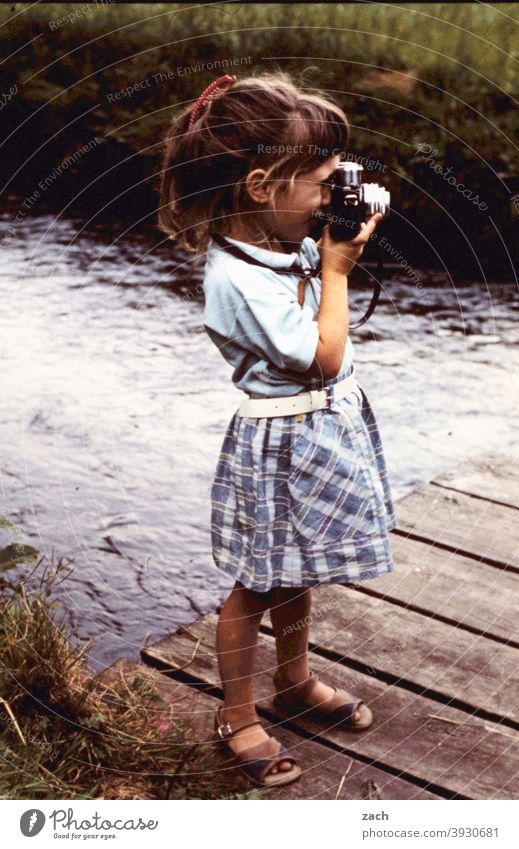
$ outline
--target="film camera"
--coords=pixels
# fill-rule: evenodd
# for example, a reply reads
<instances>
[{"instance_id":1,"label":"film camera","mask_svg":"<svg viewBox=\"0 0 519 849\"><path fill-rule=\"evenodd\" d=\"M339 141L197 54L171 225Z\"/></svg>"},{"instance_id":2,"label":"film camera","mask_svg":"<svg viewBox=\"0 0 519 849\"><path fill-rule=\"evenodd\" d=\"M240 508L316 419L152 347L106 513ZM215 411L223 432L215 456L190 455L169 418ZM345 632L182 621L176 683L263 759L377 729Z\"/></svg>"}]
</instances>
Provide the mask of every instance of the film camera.
<instances>
[{"instance_id":1,"label":"film camera","mask_svg":"<svg viewBox=\"0 0 519 849\"><path fill-rule=\"evenodd\" d=\"M354 239L360 231L360 224L372 215L378 212L387 217L390 211L390 192L375 183L365 183L361 181L363 167L357 163L345 162L339 164L332 176L331 183L331 207L325 212L315 212L314 216L318 221L314 232L317 237L329 222L331 239L337 241L346 241Z\"/></svg>"}]
</instances>

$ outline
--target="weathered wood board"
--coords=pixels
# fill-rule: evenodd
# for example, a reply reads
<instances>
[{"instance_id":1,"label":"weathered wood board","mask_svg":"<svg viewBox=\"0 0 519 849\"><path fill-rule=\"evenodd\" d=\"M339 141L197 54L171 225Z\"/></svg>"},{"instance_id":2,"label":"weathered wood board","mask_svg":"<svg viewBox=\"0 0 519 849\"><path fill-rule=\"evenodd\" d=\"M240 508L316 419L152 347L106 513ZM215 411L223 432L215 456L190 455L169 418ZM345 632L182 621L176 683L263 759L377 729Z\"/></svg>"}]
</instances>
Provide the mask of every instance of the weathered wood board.
<instances>
[{"instance_id":1,"label":"weathered wood board","mask_svg":"<svg viewBox=\"0 0 519 849\"><path fill-rule=\"evenodd\" d=\"M365 582L365 591L379 594L388 601L396 601L419 608L430 615L437 615L505 642L519 645L519 574L498 569L476 560L438 548L430 544L392 534L391 543L396 567L394 572Z\"/></svg>"},{"instance_id":2,"label":"weathered wood board","mask_svg":"<svg viewBox=\"0 0 519 849\"><path fill-rule=\"evenodd\" d=\"M344 748L350 753L370 758L374 763L397 769L406 777L428 782L449 792L472 798L516 798L519 787L519 734L498 724L475 718L471 714L437 702L394 685L388 685L375 676L363 674L312 652L311 665L325 680L360 694L371 707L375 717L374 726L361 734L338 728L330 728L301 716L290 722L314 733L317 739L325 739ZM184 630L143 651L143 659L149 663L180 668L213 686L220 687L215 648L215 632L216 616L208 616L188 628L197 639L192 639ZM274 639L261 633L257 652L255 688L257 705L276 715L271 702L273 687L271 677L276 665ZM273 722L272 731L276 732L277 725Z\"/></svg>"},{"instance_id":3,"label":"weathered wood board","mask_svg":"<svg viewBox=\"0 0 519 849\"><path fill-rule=\"evenodd\" d=\"M501 453L491 452L480 455L465 462L435 479L435 483L484 498L515 507L519 509L519 459Z\"/></svg>"},{"instance_id":4,"label":"weathered wood board","mask_svg":"<svg viewBox=\"0 0 519 849\"><path fill-rule=\"evenodd\" d=\"M398 502L396 509L399 533L410 533L438 544L448 545L461 553L467 553L479 560L484 558L519 570L519 513L513 508L428 484L419 488Z\"/></svg>"},{"instance_id":5,"label":"weathered wood board","mask_svg":"<svg viewBox=\"0 0 519 849\"><path fill-rule=\"evenodd\" d=\"M229 759L222 748L214 744L214 713L221 700L174 680L148 667L122 660L117 662L99 677L108 683L122 674L127 682L133 677L149 677L166 703L172 705L173 715L188 719L195 729L201 745L209 745L214 749L215 769L232 769L236 779L235 794L246 794L253 790L263 799L279 800L284 799L366 799L370 798L391 799L417 799L434 800L440 797L409 782L339 752L334 751L284 728L280 735L287 748L300 762L303 772L300 780L282 788L275 789L257 787L240 771L229 765Z\"/></svg>"},{"instance_id":6,"label":"weathered wood board","mask_svg":"<svg viewBox=\"0 0 519 849\"><path fill-rule=\"evenodd\" d=\"M461 700L472 706L511 720L517 720L517 676L519 654L517 650L383 600L360 593L354 589L325 585L314 591L314 610L311 627L311 641L321 648L366 665L425 689L430 689L448 698Z\"/></svg>"}]
</instances>

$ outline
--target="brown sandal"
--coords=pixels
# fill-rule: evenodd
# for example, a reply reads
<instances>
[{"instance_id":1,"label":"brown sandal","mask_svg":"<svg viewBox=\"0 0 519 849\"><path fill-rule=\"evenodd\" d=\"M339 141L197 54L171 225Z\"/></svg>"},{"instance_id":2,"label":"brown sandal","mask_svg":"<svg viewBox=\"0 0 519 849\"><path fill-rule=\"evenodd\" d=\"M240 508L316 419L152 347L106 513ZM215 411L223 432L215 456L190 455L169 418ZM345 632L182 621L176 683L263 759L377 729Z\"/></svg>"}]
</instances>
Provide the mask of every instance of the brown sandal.
<instances>
[{"instance_id":1,"label":"brown sandal","mask_svg":"<svg viewBox=\"0 0 519 849\"><path fill-rule=\"evenodd\" d=\"M325 706L332 703L342 696L346 701L349 697L344 690L334 687L334 693L332 697L319 705L311 706L305 701L311 693L319 679L315 672L311 672L309 678L302 682L295 685L285 682L276 671L273 677L274 684L277 691L272 703L276 709L287 715L292 716L296 715L302 718L310 718L322 721L326 720L331 725L337 725L353 730L364 730L372 724L373 716L371 711L360 698L355 697L355 701L351 702L345 701L334 708ZM355 720L354 716L358 710L362 715L359 720Z\"/></svg>"},{"instance_id":2,"label":"brown sandal","mask_svg":"<svg viewBox=\"0 0 519 849\"><path fill-rule=\"evenodd\" d=\"M258 719L243 722L232 726L228 723L222 721L221 713L222 705L216 710L215 719L215 728L217 736L217 742L225 744L226 748L231 754L236 766L250 779L260 786L267 787L283 785L294 782L301 776L302 772L295 759L281 742L270 736L268 740L255 746L250 747L238 754L233 751L226 741L230 739L236 731L262 722ZM272 774L270 772L273 766L287 760L293 763L292 769Z\"/></svg>"}]
</instances>

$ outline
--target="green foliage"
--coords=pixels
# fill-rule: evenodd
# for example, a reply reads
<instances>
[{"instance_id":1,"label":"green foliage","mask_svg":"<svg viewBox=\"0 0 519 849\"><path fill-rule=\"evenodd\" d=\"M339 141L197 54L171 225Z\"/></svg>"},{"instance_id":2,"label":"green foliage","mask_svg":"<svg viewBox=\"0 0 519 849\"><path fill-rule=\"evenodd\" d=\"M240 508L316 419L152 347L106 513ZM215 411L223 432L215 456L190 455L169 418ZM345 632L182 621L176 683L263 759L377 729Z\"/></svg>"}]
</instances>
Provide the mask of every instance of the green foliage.
<instances>
[{"instance_id":1,"label":"green foliage","mask_svg":"<svg viewBox=\"0 0 519 849\"><path fill-rule=\"evenodd\" d=\"M88 645L80 648L68 630L63 612L52 599L56 586L68 576L68 568L61 560L56 566L44 569L38 585L29 590L24 583L0 596L0 661L2 669L0 680L0 796L5 799L83 799L94 798L211 799L228 798L237 781L233 771L215 769L213 748L199 744L196 730L185 717L174 714L144 669L140 676L121 675L112 683L93 678L83 660Z\"/></svg>"},{"instance_id":2,"label":"green foliage","mask_svg":"<svg viewBox=\"0 0 519 849\"><path fill-rule=\"evenodd\" d=\"M383 117L383 132L389 131L397 116L402 126L396 138L400 146L417 122L434 134L433 120L450 132L459 125L460 101L469 104L468 134L474 138L495 138L489 112L511 129L512 115L500 114L499 99L505 97L505 112L510 108L506 96L517 93L519 58L519 4L509 4L504 10L481 4L308 4L212 4L195 8L182 4L98 4L75 19L57 26L56 22L79 12L80 4L40 4L29 8L1 27L5 56L27 42L30 36L41 36L9 61L7 74L23 88L23 98L30 109L51 102L55 127L74 110L90 109L89 120L139 149L150 143L150 129L160 132L169 121L171 106L194 97L215 74L211 70L179 76L177 69L219 59L252 56L252 64L238 66L238 73L280 66L301 74L310 66L315 69L314 85L334 90L340 100L347 102L354 117L359 105L367 126L371 117ZM106 98L161 71L175 74L170 82L155 83L130 97L111 102ZM0 19L12 17L7 6L1 8ZM398 70L410 75L398 79ZM406 108L413 108L419 117L414 117Z\"/></svg>"},{"instance_id":3,"label":"green foliage","mask_svg":"<svg viewBox=\"0 0 519 849\"><path fill-rule=\"evenodd\" d=\"M163 141L175 107L193 101L208 83L225 70L244 76L278 68L288 71L304 86L328 91L344 108L351 120L351 151L377 158L386 164L385 177L396 205L412 217L424 211L428 221L438 213L426 205L416 149L423 142L437 150L436 161L443 164L456 149L458 181L475 173L474 192L481 191L485 175L500 174L484 187L485 197L500 227L507 226L504 193L509 197L517 190L498 181L515 180L519 131L516 118L519 89L519 4L317 4L221 4L93 4L85 15L80 4L34 4L12 18L8 7L1 7L3 55L13 57L4 63L4 91L14 84L19 92L2 110L3 127L13 138L0 164L11 190L28 195L62 158L97 136L104 139L95 156L79 164L86 174L98 161L99 180L91 208L105 207L125 185L144 186L134 202L137 209L151 202L158 175ZM70 182L70 203L83 203L83 182ZM124 160L124 168L112 173L111 167ZM475 231L469 238L481 244L480 233ZM416 187L411 197L406 180ZM486 258L493 266L493 247ZM50 190L44 201L53 202Z\"/></svg>"},{"instance_id":4,"label":"green foliage","mask_svg":"<svg viewBox=\"0 0 519 849\"><path fill-rule=\"evenodd\" d=\"M0 549L0 571L4 571L12 567L21 562L34 562L38 556L38 551L31 546L26 544L12 544Z\"/></svg>"}]
</instances>

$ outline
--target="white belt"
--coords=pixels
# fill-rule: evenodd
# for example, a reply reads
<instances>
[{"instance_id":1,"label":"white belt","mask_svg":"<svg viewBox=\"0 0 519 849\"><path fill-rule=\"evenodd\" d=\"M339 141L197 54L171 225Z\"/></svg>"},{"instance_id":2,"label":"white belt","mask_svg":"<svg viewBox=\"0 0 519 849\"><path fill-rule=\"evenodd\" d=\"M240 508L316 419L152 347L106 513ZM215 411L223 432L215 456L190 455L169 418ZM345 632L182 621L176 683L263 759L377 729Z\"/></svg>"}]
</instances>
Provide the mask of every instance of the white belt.
<instances>
[{"instance_id":1,"label":"white belt","mask_svg":"<svg viewBox=\"0 0 519 849\"><path fill-rule=\"evenodd\" d=\"M236 413L242 417L260 418L267 417L287 416L310 412L321 409L329 408L332 400L340 400L359 387L355 378L355 366L353 365L352 373L347 377L336 383L319 390L311 390L293 395L274 398L244 399Z\"/></svg>"}]
</instances>

